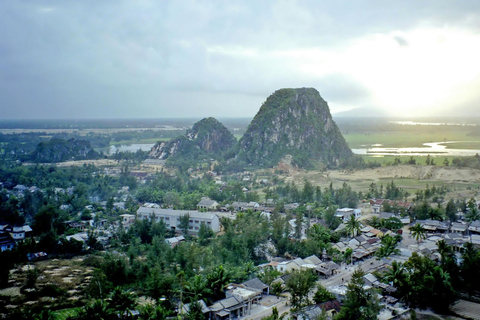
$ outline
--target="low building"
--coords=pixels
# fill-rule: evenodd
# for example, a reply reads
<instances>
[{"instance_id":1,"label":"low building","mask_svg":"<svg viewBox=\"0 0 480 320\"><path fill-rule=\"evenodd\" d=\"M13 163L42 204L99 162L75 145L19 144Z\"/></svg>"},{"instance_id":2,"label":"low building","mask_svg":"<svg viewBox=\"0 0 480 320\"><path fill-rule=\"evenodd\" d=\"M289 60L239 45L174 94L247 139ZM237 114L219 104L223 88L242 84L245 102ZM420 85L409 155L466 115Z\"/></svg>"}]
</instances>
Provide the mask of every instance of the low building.
<instances>
[{"instance_id":1,"label":"low building","mask_svg":"<svg viewBox=\"0 0 480 320\"><path fill-rule=\"evenodd\" d=\"M218 301L209 307L210 311L211 311L211 315L210 319L216 320L231 319L236 319L247 315L247 304L245 304L242 298L238 298L235 296L231 296L231 297L224 299Z\"/></svg>"},{"instance_id":2,"label":"low building","mask_svg":"<svg viewBox=\"0 0 480 320\"><path fill-rule=\"evenodd\" d=\"M156 221L163 221L168 229L175 231L180 231L180 218L187 215L189 216L189 221L188 232L195 233L199 232L201 224L203 223L210 228L214 232L220 232L220 221L218 215L213 212L205 212L180 210L140 207L137 211L137 215L138 219L148 219L152 218Z\"/></svg>"},{"instance_id":3,"label":"low building","mask_svg":"<svg viewBox=\"0 0 480 320\"><path fill-rule=\"evenodd\" d=\"M15 241L21 241L25 239L26 237L30 236L32 232L32 228L28 225L18 226L4 225L0 225L0 231L3 231L8 232Z\"/></svg>"},{"instance_id":4,"label":"low building","mask_svg":"<svg viewBox=\"0 0 480 320\"><path fill-rule=\"evenodd\" d=\"M4 231L0 231L0 252L2 252L6 250L10 250L14 248L15 244L15 242L9 233Z\"/></svg>"},{"instance_id":5,"label":"low building","mask_svg":"<svg viewBox=\"0 0 480 320\"><path fill-rule=\"evenodd\" d=\"M218 202L207 197L202 197L201 201L196 206L198 210L206 210L213 211L218 209L216 208L220 205L219 204Z\"/></svg>"},{"instance_id":6,"label":"low building","mask_svg":"<svg viewBox=\"0 0 480 320\"><path fill-rule=\"evenodd\" d=\"M343 220L344 221L350 219L351 216L354 216L354 218L359 218L361 215L361 209L343 208L339 209L337 209L336 214L335 216Z\"/></svg>"},{"instance_id":7,"label":"low building","mask_svg":"<svg viewBox=\"0 0 480 320\"><path fill-rule=\"evenodd\" d=\"M173 248L181 242L186 240L184 236L177 236L179 237L174 237L166 239L165 240L167 244L168 244Z\"/></svg>"},{"instance_id":8,"label":"low building","mask_svg":"<svg viewBox=\"0 0 480 320\"><path fill-rule=\"evenodd\" d=\"M136 215L128 214L123 214L121 215L120 216L123 227L127 229L134 223L136 217L134 216Z\"/></svg>"}]
</instances>

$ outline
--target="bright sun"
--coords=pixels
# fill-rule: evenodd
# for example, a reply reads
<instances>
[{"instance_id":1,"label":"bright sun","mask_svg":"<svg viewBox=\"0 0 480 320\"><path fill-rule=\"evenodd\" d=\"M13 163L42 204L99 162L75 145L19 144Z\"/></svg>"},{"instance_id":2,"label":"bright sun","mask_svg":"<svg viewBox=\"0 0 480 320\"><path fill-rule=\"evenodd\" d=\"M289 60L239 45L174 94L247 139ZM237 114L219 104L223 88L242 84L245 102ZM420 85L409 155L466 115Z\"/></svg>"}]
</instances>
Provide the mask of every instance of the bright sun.
<instances>
[{"instance_id":1,"label":"bright sun","mask_svg":"<svg viewBox=\"0 0 480 320\"><path fill-rule=\"evenodd\" d=\"M480 55L480 35L469 33L461 30L444 28L445 29L427 29L385 34L374 34L357 40L334 53L319 50L305 55L309 58L301 70L321 76L336 73L348 74L370 90L376 105L382 107L392 115L422 116L433 115L438 111L451 107L477 93L464 89L478 87L471 84L476 82L480 83L480 65L477 60Z\"/></svg>"}]
</instances>

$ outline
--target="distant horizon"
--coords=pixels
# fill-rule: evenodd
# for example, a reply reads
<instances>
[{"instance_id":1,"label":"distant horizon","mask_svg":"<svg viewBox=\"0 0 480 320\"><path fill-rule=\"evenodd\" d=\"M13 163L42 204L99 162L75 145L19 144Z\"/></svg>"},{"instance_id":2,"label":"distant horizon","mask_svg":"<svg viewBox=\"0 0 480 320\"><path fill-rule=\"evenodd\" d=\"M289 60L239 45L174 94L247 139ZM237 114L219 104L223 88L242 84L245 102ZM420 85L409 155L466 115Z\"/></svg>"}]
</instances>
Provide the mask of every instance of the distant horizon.
<instances>
[{"instance_id":1,"label":"distant horizon","mask_svg":"<svg viewBox=\"0 0 480 320\"><path fill-rule=\"evenodd\" d=\"M126 129L157 128L161 126L188 127L206 117L176 117L154 118L125 118L87 118L43 119L0 119L0 129L6 130L27 129L37 130L46 129L79 129L77 130L96 128L124 128ZM437 124L480 124L480 116L464 117L466 116L424 116L412 117L384 116L340 116L336 117L334 113L332 117L335 121L342 122L346 122L358 119L367 119L394 122L405 122ZM250 123L254 117L213 117L228 126L241 125L245 125Z\"/></svg>"}]
</instances>

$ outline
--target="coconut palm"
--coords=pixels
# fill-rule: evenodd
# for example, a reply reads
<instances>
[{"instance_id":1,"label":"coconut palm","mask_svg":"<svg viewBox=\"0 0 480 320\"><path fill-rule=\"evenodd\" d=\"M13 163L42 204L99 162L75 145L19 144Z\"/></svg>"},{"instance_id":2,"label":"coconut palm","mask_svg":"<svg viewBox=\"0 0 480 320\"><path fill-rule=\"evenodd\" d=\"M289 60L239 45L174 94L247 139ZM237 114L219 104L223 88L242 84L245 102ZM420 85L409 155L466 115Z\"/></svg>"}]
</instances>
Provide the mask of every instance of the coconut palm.
<instances>
[{"instance_id":1,"label":"coconut palm","mask_svg":"<svg viewBox=\"0 0 480 320\"><path fill-rule=\"evenodd\" d=\"M354 237L361 231L361 227L360 223L358 219L356 219L354 215L351 215L349 219L347 221L345 226L347 233Z\"/></svg>"},{"instance_id":2,"label":"coconut palm","mask_svg":"<svg viewBox=\"0 0 480 320\"><path fill-rule=\"evenodd\" d=\"M384 278L386 281L391 282L393 286L397 289L400 296L403 296L403 293L409 290L408 288L409 280L408 282L409 275L406 269L403 264L396 261L393 261L390 268L386 274Z\"/></svg>"},{"instance_id":3,"label":"coconut palm","mask_svg":"<svg viewBox=\"0 0 480 320\"><path fill-rule=\"evenodd\" d=\"M378 258L385 257L387 257L391 255L398 254L400 253L400 250L396 247L398 243L396 239L390 235L386 235L382 238L381 243L381 247L377 250L376 254Z\"/></svg>"},{"instance_id":4,"label":"coconut palm","mask_svg":"<svg viewBox=\"0 0 480 320\"><path fill-rule=\"evenodd\" d=\"M208 275L207 273L207 279L209 284L212 291L212 295L214 300L215 301L225 297L223 292L224 288L228 285L232 277L231 273L222 266L224 265L219 265L214 268Z\"/></svg>"},{"instance_id":5,"label":"coconut palm","mask_svg":"<svg viewBox=\"0 0 480 320\"><path fill-rule=\"evenodd\" d=\"M208 287L208 283L206 278L200 275L196 275L187 282L184 286L184 291L189 298L187 300L190 302L194 302L200 300L206 301L207 296L213 292Z\"/></svg>"},{"instance_id":6,"label":"coconut palm","mask_svg":"<svg viewBox=\"0 0 480 320\"><path fill-rule=\"evenodd\" d=\"M417 243L426 238L426 231L420 223L416 223L414 226L410 227L410 231L413 237L416 239Z\"/></svg>"}]
</instances>

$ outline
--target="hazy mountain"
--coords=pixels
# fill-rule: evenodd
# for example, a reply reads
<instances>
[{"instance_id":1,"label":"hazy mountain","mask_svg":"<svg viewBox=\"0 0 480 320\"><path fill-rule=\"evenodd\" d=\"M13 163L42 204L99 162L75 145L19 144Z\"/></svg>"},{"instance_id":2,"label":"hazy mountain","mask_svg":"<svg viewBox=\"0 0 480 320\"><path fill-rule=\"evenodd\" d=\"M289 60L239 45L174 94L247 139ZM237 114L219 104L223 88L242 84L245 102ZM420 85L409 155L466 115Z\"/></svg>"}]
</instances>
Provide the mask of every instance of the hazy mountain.
<instances>
[{"instance_id":1,"label":"hazy mountain","mask_svg":"<svg viewBox=\"0 0 480 320\"><path fill-rule=\"evenodd\" d=\"M186 135L171 140L167 142L157 142L150 152L150 158L166 159L172 156L177 156L194 160L198 158L207 156L216 159L218 155L232 148L236 144L236 140L232 133L221 123L213 117L205 118L195 123L191 129L187 130Z\"/></svg>"}]
</instances>

